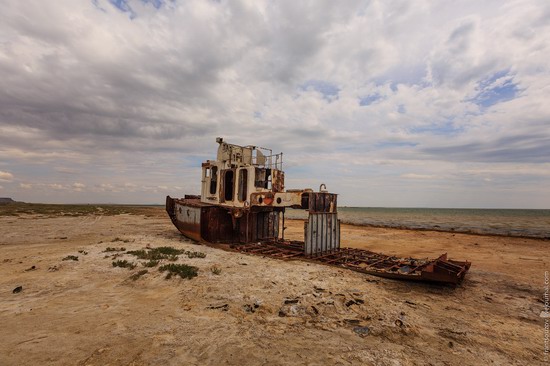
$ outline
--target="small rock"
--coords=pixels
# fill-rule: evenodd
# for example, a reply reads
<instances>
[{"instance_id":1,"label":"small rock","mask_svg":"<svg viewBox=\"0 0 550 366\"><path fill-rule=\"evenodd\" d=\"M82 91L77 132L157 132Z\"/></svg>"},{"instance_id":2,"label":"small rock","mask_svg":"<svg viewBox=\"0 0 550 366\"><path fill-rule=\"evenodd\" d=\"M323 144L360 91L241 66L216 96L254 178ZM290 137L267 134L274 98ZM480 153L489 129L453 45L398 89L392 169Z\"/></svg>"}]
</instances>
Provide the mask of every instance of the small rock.
<instances>
[{"instance_id":1,"label":"small rock","mask_svg":"<svg viewBox=\"0 0 550 366\"><path fill-rule=\"evenodd\" d=\"M246 312L250 313L254 313L256 309L253 305L247 304L246 303L243 307Z\"/></svg>"},{"instance_id":2,"label":"small rock","mask_svg":"<svg viewBox=\"0 0 550 366\"><path fill-rule=\"evenodd\" d=\"M356 326L358 327L354 327L353 330L355 333L363 337L368 335L370 331L370 328L366 326Z\"/></svg>"},{"instance_id":3,"label":"small rock","mask_svg":"<svg viewBox=\"0 0 550 366\"><path fill-rule=\"evenodd\" d=\"M36 270L36 266L34 265L29 268L24 271L31 271Z\"/></svg>"},{"instance_id":4,"label":"small rock","mask_svg":"<svg viewBox=\"0 0 550 366\"><path fill-rule=\"evenodd\" d=\"M17 286L17 287L13 289L12 293L15 293L13 294L21 292L23 288L22 286Z\"/></svg>"}]
</instances>

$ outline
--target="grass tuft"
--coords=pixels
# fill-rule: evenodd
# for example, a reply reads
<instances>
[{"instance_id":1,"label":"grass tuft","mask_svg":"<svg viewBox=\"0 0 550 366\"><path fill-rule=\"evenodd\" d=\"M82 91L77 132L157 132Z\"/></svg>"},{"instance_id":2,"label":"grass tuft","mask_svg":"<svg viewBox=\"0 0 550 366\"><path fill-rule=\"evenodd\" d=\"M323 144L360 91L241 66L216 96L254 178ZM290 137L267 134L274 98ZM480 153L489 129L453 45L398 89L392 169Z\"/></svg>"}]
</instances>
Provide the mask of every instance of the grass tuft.
<instances>
[{"instance_id":1,"label":"grass tuft","mask_svg":"<svg viewBox=\"0 0 550 366\"><path fill-rule=\"evenodd\" d=\"M69 255L65 257L61 260L65 261L68 260L79 261L78 256L73 255Z\"/></svg>"},{"instance_id":2,"label":"grass tuft","mask_svg":"<svg viewBox=\"0 0 550 366\"><path fill-rule=\"evenodd\" d=\"M205 258L206 256L206 254L201 252L190 251L186 251L185 253L188 257L189 258Z\"/></svg>"},{"instance_id":3,"label":"grass tuft","mask_svg":"<svg viewBox=\"0 0 550 366\"><path fill-rule=\"evenodd\" d=\"M141 270L134 274L130 276L130 280L131 278L134 282L135 281L147 273L148 273L148 270L144 269L145 270Z\"/></svg>"},{"instance_id":4,"label":"grass tuft","mask_svg":"<svg viewBox=\"0 0 550 366\"><path fill-rule=\"evenodd\" d=\"M174 275L178 275L182 278L186 278L190 279L198 275L198 267L191 266L184 264L167 264L159 267L159 271L163 272L168 271L168 274L166 275L166 279L170 279Z\"/></svg>"},{"instance_id":5,"label":"grass tuft","mask_svg":"<svg viewBox=\"0 0 550 366\"><path fill-rule=\"evenodd\" d=\"M136 267L136 264L132 262L128 262L127 260L118 260L112 262L113 267L119 267L133 269Z\"/></svg>"},{"instance_id":6,"label":"grass tuft","mask_svg":"<svg viewBox=\"0 0 550 366\"><path fill-rule=\"evenodd\" d=\"M116 242L120 241L126 243L128 243L132 241L129 239L125 239L117 237L116 237L112 240L110 241L112 242Z\"/></svg>"},{"instance_id":7,"label":"grass tuft","mask_svg":"<svg viewBox=\"0 0 550 366\"><path fill-rule=\"evenodd\" d=\"M108 247L103 251L106 252L111 252L120 251L124 251L127 249L123 247L118 248L114 247Z\"/></svg>"},{"instance_id":8,"label":"grass tuft","mask_svg":"<svg viewBox=\"0 0 550 366\"><path fill-rule=\"evenodd\" d=\"M147 262L142 262L142 264L144 267L148 267L149 268L157 266L159 262L159 260L151 260Z\"/></svg>"},{"instance_id":9,"label":"grass tuft","mask_svg":"<svg viewBox=\"0 0 550 366\"><path fill-rule=\"evenodd\" d=\"M126 254L135 255L138 259L151 260L160 260L165 259L171 261L176 261L179 257L176 255L185 253L185 250L178 249L171 247L156 247L158 248L153 248L149 250L143 250L145 249L131 251L127 251Z\"/></svg>"},{"instance_id":10,"label":"grass tuft","mask_svg":"<svg viewBox=\"0 0 550 366\"><path fill-rule=\"evenodd\" d=\"M210 268L211 272L215 275L220 275L222 271L222 269L214 265Z\"/></svg>"}]
</instances>

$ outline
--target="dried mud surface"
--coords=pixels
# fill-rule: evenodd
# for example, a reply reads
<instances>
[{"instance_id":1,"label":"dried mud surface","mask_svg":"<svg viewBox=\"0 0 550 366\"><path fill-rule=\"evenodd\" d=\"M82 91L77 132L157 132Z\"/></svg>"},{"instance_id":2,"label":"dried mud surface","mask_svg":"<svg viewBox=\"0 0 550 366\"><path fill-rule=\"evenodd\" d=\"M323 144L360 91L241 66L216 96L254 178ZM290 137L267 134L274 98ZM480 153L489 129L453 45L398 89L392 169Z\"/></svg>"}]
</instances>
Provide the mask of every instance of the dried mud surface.
<instances>
[{"instance_id":1,"label":"dried mud surface","mask_svg":"<svg viewBox=\"0 0 550 366\"><path fill-rule=\"evenodd\" d=\"M471 260L473 265L463 284L453 288L383 279L332 267L297 261L284 261L229 252L195 244L179 235L161 208L147 208L133 214L103 215L95 213L76 217L30 214L0 218L0 364L5 365L263 365L481 365L544 365L542 302L545 270L549 269L548 241L528 239L361 227L346 225L342 227L343 246L361 247L388 254L433 258L447 251L450 258ZM189 258L182 254L176 262L199 267L198 276L192 279L166 278L156 265L135 281L129 277L145 268L135 256L122 253L117 259L138 263L135 269L113 267L112 262L117 252L104 252L107 247L123 247L128 250L165 246L205 253L206 258ZM299 238L303 231L301 221L288 221L287 237ZM78 261L62 259L70 255L78 256ZM212 266L221 269L219 274L213 273ZM17 286L22 286L21 292L12 293Z\"/></svg>"}]
</instances>

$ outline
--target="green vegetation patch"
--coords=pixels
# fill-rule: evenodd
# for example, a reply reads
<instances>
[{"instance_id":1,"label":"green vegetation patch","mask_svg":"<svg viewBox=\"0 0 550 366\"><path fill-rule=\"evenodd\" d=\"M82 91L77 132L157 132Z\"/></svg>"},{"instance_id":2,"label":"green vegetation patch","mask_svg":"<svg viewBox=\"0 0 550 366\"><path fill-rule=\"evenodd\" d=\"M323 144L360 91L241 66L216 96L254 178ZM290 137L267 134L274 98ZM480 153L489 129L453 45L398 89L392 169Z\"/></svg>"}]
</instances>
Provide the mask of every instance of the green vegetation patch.
<instances>
[{"instance_id":1,"label":"green vegetation patch","mask_svg":"<svg viewBox=\"0 0 550 366\"><path fill-rule=\"evenodd\" d=\"M133 269L136 267L136 264L132 262L128 262L127 260L118 260L112 262L113 267L117 267Z\"/></svg>"},{"instance_id":2,"label":"green vegetation patch","mask_svg":"<svg viewBox=\"0 0 550 366\"><path fill-rule=\"evenodd\" d=\"M178 249L171 247L158 247L156 248L152 248L148 250L143 249L139 250L127 251L126 254L135 255L139 259L150 260L156 260L156 261L164 259L171 261L174 261L178 259L177 255L185 253L185 250Z\"/></svg>"},{"instance_id":3,"label":"green vegetation patch","mask_svg":"<svg viewBox=\"0 0 550 366\"><path fill-rule=\"evenodd\" d=\"M185 253L188 257L189 258L205 258L206 256L206 254L201 252L190 251L186 251Z\"/></svg>"},{"instance_id":4,"label":"green vegetation patch","mask_svg":"<svg viewBox=\"0 0 550 366\"><path fill-rule=\"evenodd\" d=\"M210 269L213 274L216 275L220 275L222 271L222 269L217 266L213 265Z\"/></svg>"},{"instance_id":5,"label":"green vegetation patch","mask_svg":"<svg viewBox=\"0 0 550 366\"><path fill-rule=\"evenodd\" d=\"M159 260L151 260L147 262L142 262L142 264L144 267L148 267L149 268L157 266L159 264Z\"/></svg>"},{"instance_id":6,"label":"green vegetation patch","mask_svg":"<svg viewBox=\"0 0 550 366\"><path fill-rule=\"evenodd\" d=\"M192 279L198 275L198 267L191 266L184 264L176 264L170 263L172 264L167 264L159 267L159 271L163 272L168 271L167 276L166 274L166 279L170 279L174 275L178 275L182 278Z\"/></svg>"}]
</instances>

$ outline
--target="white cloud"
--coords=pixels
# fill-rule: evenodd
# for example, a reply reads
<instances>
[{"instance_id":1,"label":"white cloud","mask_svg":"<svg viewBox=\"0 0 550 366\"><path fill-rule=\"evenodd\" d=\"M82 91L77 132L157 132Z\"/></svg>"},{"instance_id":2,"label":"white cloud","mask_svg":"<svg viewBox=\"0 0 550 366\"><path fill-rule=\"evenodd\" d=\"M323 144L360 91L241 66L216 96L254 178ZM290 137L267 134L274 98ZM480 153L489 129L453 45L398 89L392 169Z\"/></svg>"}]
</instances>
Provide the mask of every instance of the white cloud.
<instances>
[{"instance_id":1,"label":"white cloud","mask_svg":"<svg viewBox=\"0 0 550 366\"><path fill-rule=\"evenodd\" d=\"M78 182L76 182L72 184L72 186L73 190L79 192L83 191L84 188L86 188L86 185L82 183Z\"/></svg>"},{"instance_id":2,"label":"white cloud","mask_svg":"<svg viewBox=\"0 0 550 366\"><path fill-rule=\"evenodd\" d=\"M5 171L0 171L0 181L7 182L11 182L14 178L13 174Z\"/></svg>"}]
</instances>

